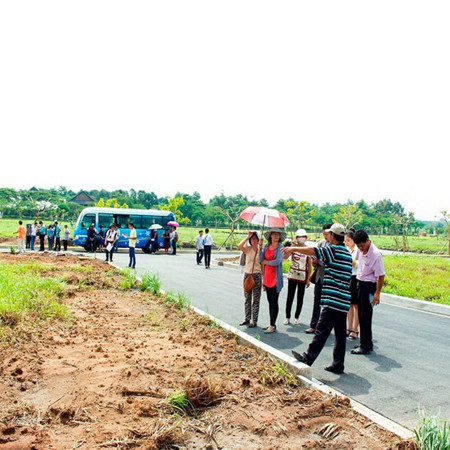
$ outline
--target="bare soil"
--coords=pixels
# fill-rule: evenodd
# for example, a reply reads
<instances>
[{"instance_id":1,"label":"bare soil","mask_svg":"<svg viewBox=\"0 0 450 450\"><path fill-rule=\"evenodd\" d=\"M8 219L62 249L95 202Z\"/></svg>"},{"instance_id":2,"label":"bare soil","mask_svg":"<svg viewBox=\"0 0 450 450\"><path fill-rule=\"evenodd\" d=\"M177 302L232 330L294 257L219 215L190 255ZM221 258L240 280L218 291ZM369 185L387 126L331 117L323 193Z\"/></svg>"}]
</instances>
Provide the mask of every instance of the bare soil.
<instances>
[{"instance_id":1,"label":"bare soil","mask_svg":"<svg viewBox=\"0 0 450 450\"><path fill-rule=\"evenodd\" d=\"M58 267L57 271L49 271L49 276L65 275L70 295L64 300L71 310L72 318L69 322L43 323L16 342L11 342L0 348L0 449L146 448L233 449L385 449L405 445L396 437L357 413L350 407L348 399L333 397L296 385L295 381L270 359L237 344L233 336L189 310L181 310L149 294L135 290L123 292L118 289L119 274L111 272L111 266L92 259L45 254L41 255L2 255L0 261L12 263L29 257ZM166 399L176 391L186 392L191 404L185 410L174 408ZM92 274L73 270L84 265L94 266Z\"/></svg>"}]
</instances>

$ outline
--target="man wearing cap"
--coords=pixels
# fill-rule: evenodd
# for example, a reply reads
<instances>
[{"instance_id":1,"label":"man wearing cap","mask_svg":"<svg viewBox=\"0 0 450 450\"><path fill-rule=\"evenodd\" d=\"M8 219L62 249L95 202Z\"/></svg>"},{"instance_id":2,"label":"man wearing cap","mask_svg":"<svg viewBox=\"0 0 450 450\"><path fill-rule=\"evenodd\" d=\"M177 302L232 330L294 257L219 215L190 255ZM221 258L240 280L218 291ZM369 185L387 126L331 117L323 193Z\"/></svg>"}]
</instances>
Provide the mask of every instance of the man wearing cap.
<instances>
[{"instance_id":1,"label":"man wearing cap","mask_svg":"<svg viewBox=\"0 0 450 450\"><path fill-rule=\"evenodd\" d=\"M360 324L360 345L351 351L352 354L368 354L373 350L372 331L372 325L373 307L379 304L381 290L384 283L385 273L383 261L381 253L377 247L371 242L367 233L363 230L357 230L354 235L353 239L359 251L357 255L358 265L357 277L358 283L358 312Z\"/></svg>"},{"instance_id":2,"label":"man wearing cap","mask_svg":"<svg viewBox=\"0 0 450 450\"><path fill-rule=\"evenodd\" d=\"M324 275L321 299L321 313L313 339L306 352L302 354L292 351L296 359L308 365L312 365L322 350L330 333L334 328L335 340L333 355L333 363L324 369L337 374L343 373L345 356L347 315L350 307L350 283L352 271L352 256L344 245L345 227L340 224L332 224L329 233L329 246L320 248L304 247L292 247L283 249L284 254L289 255L295 251L310 256L314 256L319 260L324 262Z\"/></svg>"}]
</instances>

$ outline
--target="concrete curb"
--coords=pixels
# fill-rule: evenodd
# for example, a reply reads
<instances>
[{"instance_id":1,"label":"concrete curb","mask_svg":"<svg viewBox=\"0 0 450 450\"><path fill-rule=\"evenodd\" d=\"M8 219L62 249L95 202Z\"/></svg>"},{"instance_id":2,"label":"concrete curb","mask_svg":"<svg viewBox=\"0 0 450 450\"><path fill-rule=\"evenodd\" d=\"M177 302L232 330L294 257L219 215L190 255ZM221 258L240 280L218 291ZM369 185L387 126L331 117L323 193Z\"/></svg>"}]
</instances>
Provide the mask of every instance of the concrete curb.
<instances>
[{"instance_id":1,"label":"concrete curb","mask_svg":"<svg viewBox=\"0 0 450 450\"><path fill-rule=\"evenodd\" d=\"M381 293L381 304L385 304L393 306L406 308L439 315L450 317L450 306L426 301L384 293ZM236 263L217 261L219 260L213 260L212 262L217 265L237 270L241 267ZM287 279L286 273L284 275L285 279Z\"/></svg>"}]
</instances>

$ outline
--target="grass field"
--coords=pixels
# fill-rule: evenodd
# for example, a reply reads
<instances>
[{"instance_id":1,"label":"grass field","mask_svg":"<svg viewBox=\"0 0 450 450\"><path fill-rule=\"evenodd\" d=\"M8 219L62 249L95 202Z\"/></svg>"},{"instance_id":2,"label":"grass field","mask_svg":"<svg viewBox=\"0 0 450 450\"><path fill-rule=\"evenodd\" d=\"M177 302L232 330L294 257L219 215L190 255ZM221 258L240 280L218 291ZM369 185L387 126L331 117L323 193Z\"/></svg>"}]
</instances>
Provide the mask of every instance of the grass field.
<instances>
[{"instance_id":1,"label":"grass field","mask_svg":"<svg viewBox=\"0 0 450 450\"><path fill-rule=\"evenodd\" d=\"M0 237L4 238L11 237L17 237L17 234L14 234L15 231L17 231L19 219L0 219ZM59 223L62 229L67 224L71 228L70 223L64 221ZM53 223L55 221L47 220L43 220L44 224L47 226ZM23 219L23 224L25 227L27 223L31 223L34 221Z\"/></svg>"},{"instance_id":2,"label":"grass field","mask_svg":"<svg viewBox=\"0 0 450 450\"><path fill-rule=\"evenodd\" d=\"M385 285L382 292L421 300L450 305L450 260L445 258L404 255L389 255L383 257L386 272ZM290 261L283 261L283 273L287 273L289 269Z\"/></svg>"},{"instance_id":3,"label":"grass field","mask_svg":"<svg viewBox=\"0 0 450 450\"><path fill-rule=\"evenodd\" d=\"M37 262L31 261L13 265L0 263L0 324L12 326L24 322L35 323L39 320L44 320L56 317L64 318L67 314L67 308L60 302L60 298L64 296L65 292L65 282L60 278L54 278L42 276L42 272L46 270L45 266ZM0 342L4 339L4 333L6 329L0 326Z\"/></svg>"}]
</instances>

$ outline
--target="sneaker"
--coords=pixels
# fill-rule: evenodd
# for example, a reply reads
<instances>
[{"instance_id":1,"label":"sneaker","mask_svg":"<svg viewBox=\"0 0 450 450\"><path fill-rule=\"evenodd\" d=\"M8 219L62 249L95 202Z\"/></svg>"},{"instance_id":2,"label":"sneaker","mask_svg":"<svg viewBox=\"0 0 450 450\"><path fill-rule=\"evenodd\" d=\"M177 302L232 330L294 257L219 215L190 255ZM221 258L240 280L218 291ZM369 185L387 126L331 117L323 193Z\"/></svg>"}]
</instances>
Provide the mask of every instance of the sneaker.
<instances>
[{"instance_id":1,"label":"sneaker","mask_svg":"<svg viewBox=\"0 0 450 450\"><path fill-rule=\"evenodd\" d=\"M268 326L266 330L263 332L266 334L270 334L275 332L276 331L276 327L274 326Z\"/></svg>"},{"instance_id":2,"label":"sneaker","mask_svg":"<svg viewBox=\"0 0 450 450\"><path fill-rule=\"evenodd\" d=\"M286 318L286 320L282 323L285 325L291 324L290 323L290 319Z\"/></svg>"}]
</instances>

